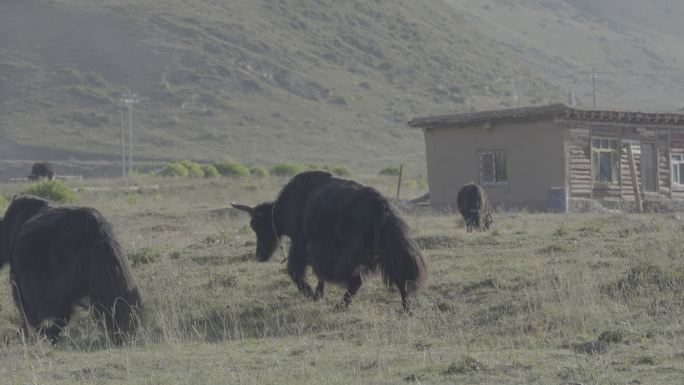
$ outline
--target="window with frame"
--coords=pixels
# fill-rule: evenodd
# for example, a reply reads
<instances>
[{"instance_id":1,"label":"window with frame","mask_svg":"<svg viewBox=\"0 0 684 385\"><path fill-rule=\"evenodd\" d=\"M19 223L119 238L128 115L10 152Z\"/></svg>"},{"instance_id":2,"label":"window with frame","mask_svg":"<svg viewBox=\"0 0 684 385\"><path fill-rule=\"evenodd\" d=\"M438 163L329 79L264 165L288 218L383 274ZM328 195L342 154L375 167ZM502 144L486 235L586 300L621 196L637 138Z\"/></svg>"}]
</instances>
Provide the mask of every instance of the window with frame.
<instances>
[{"instance_id":1,"label":"window with frame","mask_svg":"<svg viewBox=\"0 0 684 385\"><path fill-rule=\"evenodd\" d=\"M672 182L675 184L684 185L684 155L679 154L677 155L671 155L672 178Z\"/></svg>"},{"instance_id":2,"label":"window with frame","mask_svg":"<svg viewBox=\"0 0 684 385\"><path fill-rule=\"evenodd\" d=\"M485 185L504 184L508 182L507 161L507 155L506 151L481 151L479 154L480 178L480 182Z\"/></svg>"},{"instance_id":3,"label":"window with frame","mask_svg":"<svg viewBox=\"0 0 684 385\"><path fill-rule=\"evenodd\" d=\"M592 138L592 172L594 182L603 183L617 183L619 176L619 164L618 141L617 139L604 138Z\"/></svg>"}]
</instances>

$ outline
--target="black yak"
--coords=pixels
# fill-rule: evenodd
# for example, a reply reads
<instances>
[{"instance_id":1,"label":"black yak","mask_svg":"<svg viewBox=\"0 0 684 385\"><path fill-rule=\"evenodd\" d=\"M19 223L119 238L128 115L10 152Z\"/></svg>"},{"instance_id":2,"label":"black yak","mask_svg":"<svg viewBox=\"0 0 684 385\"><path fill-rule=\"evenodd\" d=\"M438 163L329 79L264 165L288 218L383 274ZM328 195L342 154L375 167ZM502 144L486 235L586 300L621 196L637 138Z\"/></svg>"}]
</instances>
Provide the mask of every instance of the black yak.
<instances>
[{"instance_id":1,"label":"black yak","mask_svg":"<svg viewBox=\"0 0 684 385\"><path fill-rule=\"evenodd\" d=\"M29 180L38 180L42 178L46 178L51 181L55 179L55 173L54 168L52 164L48 162L38 162L33 164L32 168L31 173L28 177Z\"/></svg>"},{"instance_id":2,"label":"black yak","mask_svg":"<svg viewBox=\"0 0 684 385\"><path fill-rule=\"evenodd\" d=\"M467 232L471 232L473 228L479 230L489 230L493 222L491 211L486 192L482 187L474 183L470 183L461 188L457 196L457 202L458 208L465 221Z\"/></svg>"},{"instance_id":3,"label":"black yak","mask_svg":"<svg viewBox=\"0 0 684 385\"><path fill-rule=\"evenodd\" d=\"M141 302L128 261L123 255L121 248L112 231L111 226L96 209L84 207L51 207L46 200L32 196L20 196L13 199L0 223L0 268L7 262L10 266L10 276L15 304L24 317L27 326L36 329L54 341L71 317L75 305L87 299L95 316L103 321L107 332L115 343L120 344L125 334L133 329L136 323L134 312Z\"/></svg>"},{"instance_id":4,"label":"black yak","mask_svg":"<svg viewBox=\"0 0 684 385\"><path fill-rule=\"evenodd\" d=\"M336 178L329 173L321 171L308 171L295 176L283 187L275 201L260 204L254 208L234 203L235 208L248 212L251 216L251 226L257 235L256 258L261 261L269 260L279 245L282 236L287 236L291 241L287 264L289 275L304 295L315 300L323 296L326 282L338 283L347 287L340 306L348 306L361 286L364 272L380 270L385 284L394 285L399 289L404 309L409 310L410 304L409 296L415 293L421 286L426 274L426 262L415 242L409 237L407 225L388 201L376 190L353 181ZM315 293L308 283L305 276L307 266L311 266L319 281Z\"/></svg>"}]
</instances>

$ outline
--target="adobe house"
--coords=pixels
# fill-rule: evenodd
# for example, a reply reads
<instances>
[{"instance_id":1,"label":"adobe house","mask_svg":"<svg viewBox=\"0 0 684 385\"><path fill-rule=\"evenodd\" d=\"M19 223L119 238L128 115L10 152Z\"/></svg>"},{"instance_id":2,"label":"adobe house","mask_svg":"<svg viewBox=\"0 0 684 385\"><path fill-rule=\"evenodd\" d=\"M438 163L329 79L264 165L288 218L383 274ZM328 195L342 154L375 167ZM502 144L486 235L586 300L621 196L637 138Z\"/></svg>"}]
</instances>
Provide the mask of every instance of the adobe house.
<instances>
[{"instance_id":1,"label":"adobe house","mask_svg":"<svg viewBox=\"0 0 684 385\"><path fill-rule=\"evenodd\" d=\"M595 200L605 205L641 209L642 201L684 200L684 114L597 110L569 107L562 104L415 118L409 122L409 126L422 129L425 137L431 205L456 207L456 194L465 183L474 182L481 184L486 190L494 206L511 207L524 207L535 210L547 210L555 198L567 199L561 207L574 208Z\"/></svg>"}]
</instances>

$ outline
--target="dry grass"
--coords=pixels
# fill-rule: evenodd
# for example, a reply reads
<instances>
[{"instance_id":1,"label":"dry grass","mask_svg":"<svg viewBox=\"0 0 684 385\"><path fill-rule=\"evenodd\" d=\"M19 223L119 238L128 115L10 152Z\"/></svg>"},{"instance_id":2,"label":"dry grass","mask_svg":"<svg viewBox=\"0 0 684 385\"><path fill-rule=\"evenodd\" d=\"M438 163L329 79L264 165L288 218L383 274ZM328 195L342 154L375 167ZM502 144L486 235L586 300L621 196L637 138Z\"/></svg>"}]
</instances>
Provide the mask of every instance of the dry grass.
<instances>
[{"instance_id":1,"label":"dry grass","mask_svg":"<svg viewBox=\"0 0 684 385\"><path fill-rule=\"evenodd\" d=\"M225 207L234 199L250 203L271 198L283 180L273 178L252 182L162 180L143 178L137 182L144 185L160 184L160 188L134 193L113 192L79 193L77 204L96 206L112 220L128 254L138 259L135 270L145 305L142 328L123 349L110 347L95 323L81 311L55 347L32 335L24 339L18 331L19 319L10 298L6 272L0 286L0 374L5 382L13 384L35 383L224 384L304 383L327 384L366 383L552 384L589 383L614 384L636 383L675 384L684 374L683 328L684 268L681 239L684 234L682 224L666 216L503 214L497 216L496 232L467 234L455 216L411 215L407 218L429 259L431 273L415 316L402 313L398 294L381 286L380 279L369 278L351 307L345 311L334 310L342 290L334 287L323 301L315 303L303 299L285 273L278 254L270 264L253 261L254 239L245 216ZM389 193L392 188L374 177L362 178Z\"/></svg>"}]
</instances>

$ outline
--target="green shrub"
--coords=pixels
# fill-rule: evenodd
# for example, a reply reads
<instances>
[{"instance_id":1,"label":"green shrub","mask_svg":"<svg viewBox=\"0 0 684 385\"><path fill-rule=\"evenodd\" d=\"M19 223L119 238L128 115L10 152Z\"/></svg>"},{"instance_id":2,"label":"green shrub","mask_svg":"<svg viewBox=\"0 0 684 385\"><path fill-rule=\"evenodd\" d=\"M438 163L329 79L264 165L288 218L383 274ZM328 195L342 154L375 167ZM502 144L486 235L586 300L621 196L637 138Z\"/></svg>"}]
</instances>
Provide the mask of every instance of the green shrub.
<instances>
[{"instance_id":1,"label":"green shrub","mask_svg":"<svg viewBox=\"0 0 684 385\"><path fill-rule=\"evenodd\" d=\"M160 250L154 247L143 247L128 254L128 258L131 263L132 267L137 267L141 265L158 262L162 259L162 254Z\"/></svg>"},{"instance_id":2,"label":"green shrub","mask_svg":"<svg viewBox=\"0 0 684 385\"><path fill-rule=\"evenodd\" d=\"M252 177L259 178L263 178L268 176L269 174L268 170L265 167L261 166L254 166L250 168L250 173Z\"/></svg>"},{"instance_id":3,"label":"green shrub","mask_svg":"<svg viewBox=\"0 0 684 385\"><path fill-rule=\"evenodd\" d=\"M398 176L400 172L400 167L398 166L389 166L380 170L379 174L381 175L390 176Z\"/></svg>"},{"instance_id":4,"label":"green shrub","mask_svg":"<svg viewBox=\"0 0 684 385\"><path fill-rule=\"evenodd\" d=\"M0 195L0 209L4 208L8 206L9 202L4 196Z\"/></svg>"},{"instance_id":5,"label":"green shrub","mask_svg":"<svg viewBox=\"0 0 684 385\"><path fill-rule=\"evenodd\" d=\"M335 166L328 166L324 167L324 169L329 171L335 175L337 176L344 177L349 177L353 174L352 173L351 169L346 166L342 165L339 165Z\"/></svg>"},{"instance_id":6,"label":"green shrub","mask_svg":"<svg viewBox=\"0 0 684 385\"><path fill-rule=\"evenodd\" d=\"M230 160L226 160L216 164L215 166L220 175L228 177L247 177L250 175L250 171L248 167L238 162Z\"/></svg>"},{"instance_id":7,"label":"green shrub","mask_svg":"<svg viewBox=\"0 0 684 385\"><path fill-rule=\"evenodd\" d=\"M23 194L35 195L54 202L71 202L75 199L76 195L74 191L68 187L60 180L54 180L50 181L46 180L46 181L35 183L23 190Z\"/></svg>"},{"instance_id":8,"label":"green shrub","mask_svg":"<svg viewBox=\"0 0 684 385\"><path fill-rule=\"evenodd\" d=\"M276 164L271 168L270 173L277 176L292 176L297 174L307 169L305 166L301 165L284 162Z\"/></svg>"},{"instance_id":9,"label":"green shrub","mask_svg":"<svg viewBox=\"0 0 684 385\"><path fill-rule=\"evenodd\" d=\"M202 168L201 165L193 161L189 160L184 160L180 162L188 171L188 177L201 178L205 176Z\"/></svg>"},{"instance_id":10,"label":"green shrub","mask_svg":"<svg viewBox=\"0 0 684 385\"><path fill-rule=\"evenodd\" d=\"M217 169L214 165L210 164L201 164L201 167L205 178L212 178L216 177L220 175Z\"/></svg>"},{"instance_id":11,"label":"green shrub","mask_svg":"<svg viewBox=\"0 0 684 385\"><path fill-rule=\"evenodd\" d=\"M187 177L189 173L188 169L182 164L178 162L170 163L165 165L163 169L159 173L159 175L169 177Z\"/></svg>"}]
</instances>

